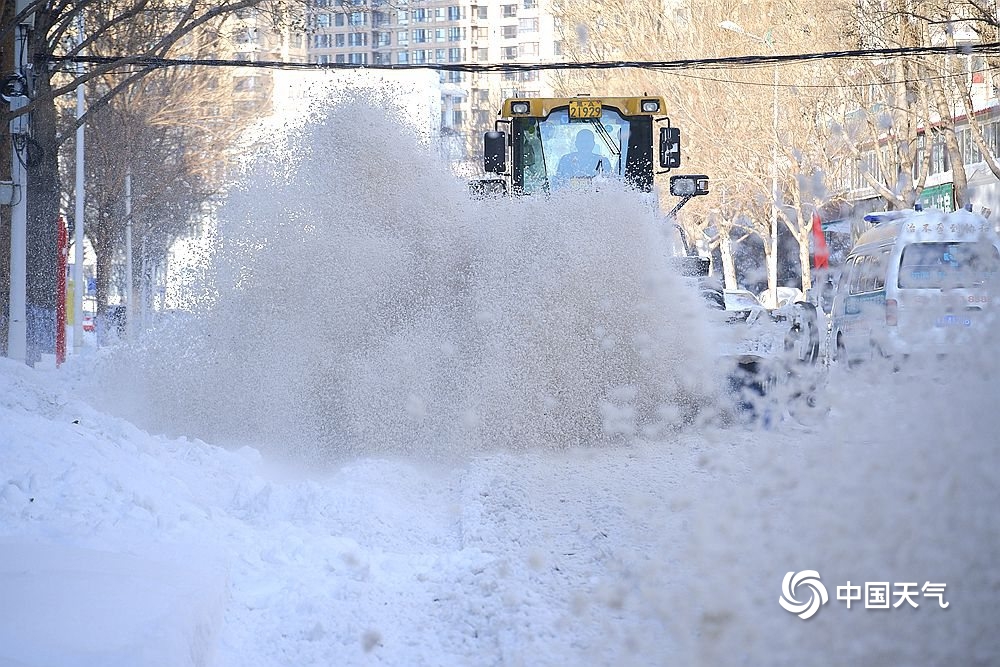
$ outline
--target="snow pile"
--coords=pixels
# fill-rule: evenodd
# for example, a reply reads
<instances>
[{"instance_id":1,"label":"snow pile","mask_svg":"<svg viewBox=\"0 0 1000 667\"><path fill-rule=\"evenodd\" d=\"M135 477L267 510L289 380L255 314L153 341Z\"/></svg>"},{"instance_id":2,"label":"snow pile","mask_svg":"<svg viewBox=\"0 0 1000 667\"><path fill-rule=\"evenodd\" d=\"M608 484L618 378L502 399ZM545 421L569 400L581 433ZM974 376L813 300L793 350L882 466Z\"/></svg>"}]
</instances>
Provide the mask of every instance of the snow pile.
<instances>
[{"instance_id":1,"label":"snow pile","mask_svg":"<svg viewBox=\"0 0 1000 667\"><path fill-rule=\"evenodd\" d=\"M222 210L212 298L183 336L158 336L153 346L121 359L106 383L130 417L149 428L241 442L319 443L337 453L420 451L432 456L495 447L562 446L619 442L636 435L652 437L690 422L713 388L707 331L702 328L697 299L666 266L670 240L641 201L612 184L596 192L509 201L476 201L379 102L359 94L326 110L291 138L292 151L262 156L249 179Z\"/></svg>"}]
</instances>

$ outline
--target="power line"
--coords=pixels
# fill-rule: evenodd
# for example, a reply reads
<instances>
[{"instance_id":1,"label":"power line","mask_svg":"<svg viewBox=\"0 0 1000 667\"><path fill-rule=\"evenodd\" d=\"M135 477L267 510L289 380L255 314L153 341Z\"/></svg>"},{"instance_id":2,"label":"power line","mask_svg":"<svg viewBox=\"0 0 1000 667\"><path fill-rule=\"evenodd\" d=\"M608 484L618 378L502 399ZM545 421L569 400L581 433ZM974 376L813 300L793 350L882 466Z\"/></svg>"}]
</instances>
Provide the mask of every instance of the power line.
<instances>
[{"instance_id":1,"label":"power line","mask_svg":"<svg viewBox=\"0 0 1000 667\"><path fill-rule=\"evenodd\" d=\"M845 50L799 54L770 54L661 61L619 61L478 64L470 63L380 64L334 63L307 63L276 61L249 61L232 59L168 58L149 56L107 56L79 55L53 58L49 61L54 64L77 64L135 66L160 68L186 66L233 67L296 70L347 70L360 69L383 70L426 70L475 73L568 70L642 69L661 71L765 67L791 63L847 59L862 59L873 60L932 55L1000 55L1000 42L959 46L927 46Z\"/></svg>"},{"instance_id":2,"label":"power line","mask_svg":"<svg viewBox=\"0 0 1000 667\"><path fill-rule=\"evenodd\" d=\"M978 70L964 71L956 73L922 77L918 79L904 79L865 81L837 84L781 83L777 84L778 88L793 90L798 89L838 89L867 88L873 86L885 86L951 79L965 76L969 74L982 74L988 72L988 68ZM751 81L743 81L725 78L673 72L672 75L677 77L716 83L725 83L743 86L752 86L770 89L776 86L773 82Z\"/></svg>"}]
</instances>

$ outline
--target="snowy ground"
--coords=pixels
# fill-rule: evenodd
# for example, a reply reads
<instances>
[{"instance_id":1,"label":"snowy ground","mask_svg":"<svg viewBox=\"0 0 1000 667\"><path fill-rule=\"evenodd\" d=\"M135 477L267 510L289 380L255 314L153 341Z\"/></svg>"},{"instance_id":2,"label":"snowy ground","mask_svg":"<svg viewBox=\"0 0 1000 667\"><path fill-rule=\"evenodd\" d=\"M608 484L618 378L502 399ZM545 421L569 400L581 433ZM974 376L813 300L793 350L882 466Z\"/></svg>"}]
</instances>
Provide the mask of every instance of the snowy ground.
<instances>
[{"instance_id":1,"label":"snowy ground","mask_svg":"<svg viewBox=\"0 0 1000 667\"><path fill-rule=\"evenodd\" d=\"M655 226L627 195L613 191L547 201L473 202L372 108L338 108L340 121L308 130L296 159L233 197L221 223L222 242L199 318L179 319L136 346L79 355L60 369L29 369L0 358L0 665L60 666L207 665L218 667L330 665L995 665L1000 649L995 617L1000 597L1000 469L997 335L942 362L893 371L879 366L832 374L818 411L803 421L775 420L769 429L727 421L715 368L718 341L696 296L666 270ZM943 582L947 609L929 596L887 611L845 606L836 592L848 582ZM816 569L831 599L805 622L778 605L784 575ZM360 175L329 187L328 172ZM370 185L395 178L392 192Z\"/></svg>"},{"instance_id":2,"label":"snowy ground","mask_svg":"<svg viewBox=\"0 0 1000 667\"><path fill-rule=\"evenodd\" d=\"M990 664L1000 652L992 614L1000 588L996 438L965 420L944 419L943 430L888 426L865 441L836 421L813 433L791 423L770 433L733 428L614 448L482 453L445 464L386 458L360 458L322 470L270 459L250 447L230 451L195 440L153 436L69 397L55 371L32 371L6 361L0 364L0 423L3 427L0 551L0 665L143 665L792 664L882 664ZM944 581L950 606L848 611L833 600L811 621L802 621L777 606L784 572L817 568L830 586L848 581ZM970 415L981 414L996 396L964 404Z\"/></svg>"}]
</instances>

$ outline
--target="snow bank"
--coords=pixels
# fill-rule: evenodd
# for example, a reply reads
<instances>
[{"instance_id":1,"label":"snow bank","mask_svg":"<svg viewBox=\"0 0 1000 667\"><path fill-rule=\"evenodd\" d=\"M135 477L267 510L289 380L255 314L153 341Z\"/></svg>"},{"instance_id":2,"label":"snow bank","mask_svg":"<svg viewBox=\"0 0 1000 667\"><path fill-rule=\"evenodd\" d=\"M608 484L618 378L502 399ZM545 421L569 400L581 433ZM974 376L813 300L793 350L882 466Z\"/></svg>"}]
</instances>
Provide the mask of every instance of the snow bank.
<instances>
[{"instance_id":1,"label":"snow bank","mask_svg":"<svg viewBox=\"0 0 1000 667\"><path fill-rule=\"evenodd\" d=\"M128 667L136 664L167 667L211 665L225 608L226 584L224 573L206 567L201 563L168 563L112 552L80 549L52 543L23 543L0 540L0 587L5 601L0 608L0 659L4 664L70 667L96 665Z\"/></svg>"}]
</instances>

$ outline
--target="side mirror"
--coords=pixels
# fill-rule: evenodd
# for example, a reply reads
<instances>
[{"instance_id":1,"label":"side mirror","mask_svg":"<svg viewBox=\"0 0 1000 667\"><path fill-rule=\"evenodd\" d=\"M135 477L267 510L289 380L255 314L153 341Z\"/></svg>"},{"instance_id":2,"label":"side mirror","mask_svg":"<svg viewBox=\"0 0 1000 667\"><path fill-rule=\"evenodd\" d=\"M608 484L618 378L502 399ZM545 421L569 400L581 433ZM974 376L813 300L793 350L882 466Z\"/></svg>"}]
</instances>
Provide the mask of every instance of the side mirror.
<instances>
[{"instance_id":1,"label":"side mirror","mask_svg":"<svg viewBox=\"0 0 1000 667\"><path fill-rule=\"evenodd\" d=\"M506 172L506 133L499 131L491 131L484 134L484 168L487 173L494 173L501 174Z\"/></svg>"},{"instance_id":2,"label":"side mirror","mask_svg":"<svg viewBox=\"0 0 1000 667\"><path fill-rule=\"evenodd\" d=\"M709 178L705 175L677 175L670 178L670 191L671 195L681 197L691 197L705 195L709 193Z\"/></svg>"},{"instance_id":3,"label":"side mirror","mask_svg":"<svg viewBox=\"0 0 1000 667\"><path fill-rule=\"evenodd\" d=\"M680 138L680 129L677 127L665 127L660 128L659 149L659 162L661 168L670 169L679 167L681 163Z\"/></svg>"}]
</instances>

